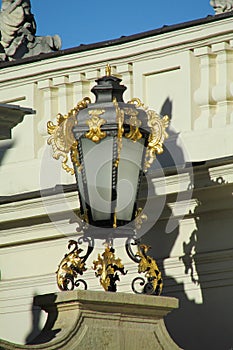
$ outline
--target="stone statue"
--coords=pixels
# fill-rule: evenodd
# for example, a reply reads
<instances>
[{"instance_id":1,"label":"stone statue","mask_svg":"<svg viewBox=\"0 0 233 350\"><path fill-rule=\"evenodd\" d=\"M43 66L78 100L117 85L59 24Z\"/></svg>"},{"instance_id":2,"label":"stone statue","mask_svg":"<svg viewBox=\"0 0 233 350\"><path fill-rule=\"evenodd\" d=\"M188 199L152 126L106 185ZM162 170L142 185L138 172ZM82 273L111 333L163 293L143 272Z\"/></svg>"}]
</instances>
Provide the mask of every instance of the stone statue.
<instances>
[{"instance_id":1,"label":"stone statue","mask_svg":"<svg viewBox=\"0 0 233 350\"><path fill-rule=\"evenodd\" d=\"M215 12L215 14L220 14L220 13L233 11L233 0L210 0L210 5L214 8Z\"/></svg>"},{"instance_id":2,"label":"stone statue","mask_svg":"<svg viewBox=\"0 0 233 350\"><path fill-rule=\"evenodd\" d=\"M61 46L61 40L58 35L41 37L36 35L36 23L33 15L31 12L31 5L30 0L2 0L2 5L0 15L0 61L10 61L31 56L40 55L38 54L59 50Z\"/></svg>"}]
</instances>

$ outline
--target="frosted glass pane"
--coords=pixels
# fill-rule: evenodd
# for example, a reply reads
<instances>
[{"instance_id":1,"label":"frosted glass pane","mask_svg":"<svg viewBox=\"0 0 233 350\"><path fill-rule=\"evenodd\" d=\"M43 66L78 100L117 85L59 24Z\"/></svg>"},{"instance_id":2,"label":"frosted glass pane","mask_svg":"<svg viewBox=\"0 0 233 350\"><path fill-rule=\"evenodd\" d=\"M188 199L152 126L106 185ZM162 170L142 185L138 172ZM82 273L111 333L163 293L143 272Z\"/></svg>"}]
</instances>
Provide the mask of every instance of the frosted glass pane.
<instances>
[{"instance_id":1,"label":"frosted glass pane","mask_svg":"<svg viewBox=\"0 0 233 350\"><path fill-rule=\"evenodd\" d=\"M117 215L117 219L130 221L136 198L138 182L139 172L141 168L141 163L143 152L143 140L137 141L139 142L134 142L128 139L123 138L123 146L121 151L120 158L118 173L117 196L117 210L116 208Z\"/></svg>"},{"instance_id":2,"label":"frosted glass pane","mask_svg":"<svg viewBox=\"0 0 233 350\"><path fill-rule=\"evenodd\" d=\"M92 141L88 139L82 139L82 145L88 190L89 200L89 204L92 209L92 216L94 220L109 220L111 215L111 206L112 184L112 168L113 146L113 137L107 137L97 144Z\"/></svg>"},{"instance_id":3,"label":"frosted glass pane","mask_svg":"<svg viewBox=\"0 0 233 350\"><path fill-rule=\"evenodd\" d=\"M78 182L79 194L80 194L82 206L85 211L86 208L85 199L83 186L82 175L80 170L79 172L77 168L76 170L76 174Z\"/></svg>"}]
</instances>

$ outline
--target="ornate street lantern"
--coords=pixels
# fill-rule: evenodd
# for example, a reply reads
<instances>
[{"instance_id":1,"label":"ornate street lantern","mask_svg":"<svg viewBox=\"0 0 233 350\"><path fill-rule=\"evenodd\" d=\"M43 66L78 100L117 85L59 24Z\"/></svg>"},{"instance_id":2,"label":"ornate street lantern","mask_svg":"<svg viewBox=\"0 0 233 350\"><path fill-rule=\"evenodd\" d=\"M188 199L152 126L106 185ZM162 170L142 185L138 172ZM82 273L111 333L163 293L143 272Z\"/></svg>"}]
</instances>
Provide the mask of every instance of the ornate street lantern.
<instances>
[{"instance_id":1,"label":"ornate street lantern","mask_svg":"<svg viewBox=\"0 0 233 350\"><path fill-rule=\"evenodd\" d=\"M48 122L48 131L51 135L47 142L53 146L54 158L64 157L63 167L67 172L75 173L80 201L80 217L85 223L88 234L95 238L103 237L107 244L104 254L94 261L94 266L105 290L116 291L116 271L124 272L123 266L120 260L115 258L113 246L114 238L122 236L127 238L134 236L137 228L144 218L141 208L137 208L138 194L142 176L149 168L158 154L163 153L163 143L167 135L166 130L169 120L167 116L162 118L154 111L147 108L137 98L125 103L122 96L127 87L120 84L121 80L111 74L111 68L107 66L105 76L97 80L97 85L91 89L97 99L94 104L87 97L65 116L58 115L58 125ZM137 253L133 255L128 242L127 251L130 257L139 264L139 272L147 272L148 282L144 292L149 291L154 294L159 294L161 290L161 275L154 260L147 256L148 247L141 245ZM85 263L91 250L81 258L79 254L81 251L73 240L70 244L76 247L73 251L72 259L76 259L76 266L65 256L58 270L58 284L61 289L69 289L69 283L74 289L76 277L85 271ZM103 277L99 271L103 271L103 264L111 271ZM67 165L67 153L71 152L72 168ZM156 280L155 284L149 287L148 283ZM148 275L149 268L155 272ZM142 269L146 263L146 271Z\"/></svg>"}]
</instances>

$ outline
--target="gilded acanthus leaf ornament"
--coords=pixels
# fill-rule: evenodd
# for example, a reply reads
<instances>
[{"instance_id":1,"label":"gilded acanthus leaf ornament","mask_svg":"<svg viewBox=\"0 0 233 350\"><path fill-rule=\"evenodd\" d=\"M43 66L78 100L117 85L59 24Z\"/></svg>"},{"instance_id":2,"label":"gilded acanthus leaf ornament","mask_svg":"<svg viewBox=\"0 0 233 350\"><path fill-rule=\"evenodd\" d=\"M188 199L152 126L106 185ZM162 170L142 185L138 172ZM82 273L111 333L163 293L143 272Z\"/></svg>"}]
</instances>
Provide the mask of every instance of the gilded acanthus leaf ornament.
<instances>
[{"instance_id":1,"label":"gilded acanthus leaf ornament","mask_svg":"<svg viewBox=\"0 0 233 350\"><path fill-rule=\"evenodd\" d=\"M150 132L148 140L148 144L146 152L144 167L144 172L148 171L156 157L156 154L160 154L163 153L163 144L165 140L168 136L166 129L168 126L170 120L168 116L161 117L153 110L148 109L142 102L139 98L134 98L127 103L134 104L136 108L140 108L144 110L147 114L148 119L147 123L149 128L150 128ZM132 120L132 126L134 123L134 130L137 131L136 127L140 127L136 125L136 119ZM130 131L130 138L132 134ZM133 128L129 131L133 130Z\"/></svg>"},{"instance_id":2,"label":"gilded acanthus leaf ornament","mask_svg":"<svg viewBox=\"0 0 233 350\"><path fill-rule=\"evenodd\" d=\"M74 137L72 130L76 122L76 116L79 110L86 108L91 101L88 97L87 97L77 104L77 106L70 110L67 115L58 114L57 119L57 125L50 121L47 124L47 131L51 136L48 138L47 143L52 146L53 152L53 158L58 159L61 157L63 158L62 165L63 169L69 173L74 174L74 169L69 167L67 164L68 160L68 155L70 151L71 161L76 165L79 166L77 146L77 142Z\"/></svg>"},{"instance_id":3,"label":"gilded acanthus leaf ornament","mask_svg":"<svg viewBox=\"0 0 233 350\"><path fill-rule=\"evenodd\" d=\"M140 107L144 109L145 111L147 108L142 101L138 98L132 98L131 100L126 103L130 104L134 104L136 108L140 108Z\"/></svg>"},{"instance_id":4,"label":"gilded acanthus leaf ornament","mask_svg":"<svg viewBox=\"0 0 233 350\"><path fill-rule=\"evenodd\" d=\"M98 142L104 138L106 137L106 132L101 131L101 126L105 124L106 122L107 121L102 118L100 118L100 114L101 116L105 111L106 110L101 110L95 109L89 111L89 115L92 117L86 121L86 123L89 127L90 131L85 134L85 137L97 143Z\"/></svg>"},{"instance_id":5,"label":"gilded acanthus leaf ornament","mask_svg":"<svg viewBox=\"0 0 233 350\"><path fill-rule=\"evenodd\" d=\"M147 253L150 248L151 247L144 244L141 244L138 251L136 255L139 259L138 270L139 273L145 273L145 277L147 278L147 281L140 277L135 278L132 283L132 287L135 293L141 293L135 290L135 282L139 281L140 279L140 285L144 285L143 292L142 290L141 294L149 294L160 295L162 291L163 281L162 282L161 272L160 272L156 262L153 258L147 255Z\"/></svg>"},{"instance_id":6,"label":"gilded acanthus leaf ornament","mask_svg":"<svg viewBox=\"0 0 233 350\"><path fill-rule=\"evenodd\" d=\"M162 119L154 110L147 110L148 121L148 125L150 128L151 132L149 136L148 143L145 160L144 167L144 171L147 171L150 167L156 157L156 154L160 154L163 153L163 144L165 140L168 136L166 129L168 127L169 123L169 117L165 115Z\"/></svg>"},{"instance_id":7,"label":"gilded acanthus leaf ornament","mask_svg":"<svg viewBox=\"0 0 233 350\"><path fill-rule=\"evenodd\" d=\"M127 138L135 142L142 138L142 135L139 129L142 123L138 118L137 115L138 115L138 111L131 108L125 108L124 110L126 115L129 115L130 117L128 124L130 125L130 129L129 133L125 134L126 138Z\"/></svg>"},{"instance_id":8,"label":"gilded acanthus leaf ornament","mask_svg":"<svg viewBox=\"0 0 233 350\"><path fill-rule=\"evenodd\" d=\"M80 257L80 253L84 250L79 248L77 242L73 240L69 240L68 249L74 246L73 250L69 253L65 255L58 267L58 270L56 271L57 279L57 284L60 290L73 290L76 285L77 288L81 282L86 290L86 282L80 279L77 280L77 276L83 274L87 269L85 265L86 256L84 257Z\"/></svg>"},{"instance_id":9,"label":"gilded acanthus leaf ornament","mask_svg":"<svg viewBox=\"0 0 233 350\"><path fill-rule=\"evenodd\" d=\"M124 276L127 272L124 271L124 266L119 258L115 258L115 251L112 246L107 245L103 254L102 255L98 254L98 259L95 261L93 261L93 269L96 270L96 277L100 277L100 283L106 292L107 291L115 292L117 288L116 287L116 283L119 279L119 274L118 276L117 271L121 272Z\"/></svg>"}]
</instances>

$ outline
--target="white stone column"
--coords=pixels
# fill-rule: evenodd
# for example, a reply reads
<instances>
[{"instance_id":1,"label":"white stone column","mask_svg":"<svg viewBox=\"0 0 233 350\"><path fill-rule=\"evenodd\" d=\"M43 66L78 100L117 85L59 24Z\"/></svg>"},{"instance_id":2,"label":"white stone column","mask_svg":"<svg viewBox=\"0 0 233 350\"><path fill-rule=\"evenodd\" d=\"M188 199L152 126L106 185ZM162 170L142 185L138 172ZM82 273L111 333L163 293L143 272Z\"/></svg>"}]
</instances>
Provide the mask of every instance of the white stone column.
<instances>
[{"instance_id":1,"label":"white stone column","mask_svg":"<svg viewBox=\"0 0 233 350\"><path fill-rule=\"evenodd\" d=\"M117 73L121 75L122 77L122 82L126 87L127 85L127 89L124 94L124 101L126 102L130 100L134 97L133 84L133 68L132 64L125 64L121 65L118 65L117 68Z\"/></svg>"},{"instance_id":2,"label":"white stone column","mask_svg":"<svg viewBox=\"0 0 233 350\"><path fill-rule=\"evenodd\" d=\"M86 74L86 78L89 83L89 87L90 91L92 91L91 90L96 84L95 80L103 76L104 74L105 76L105 72L102 76L101 71L100 69L94 69L90 71L87 71ZM89 94L90 99L91 97L92 102L96 101L95 100L95 98L93 94L93 93L90 92Z\"/></svg>"},{"instance_id":3,"label":"white stone column","mask_svg":"<svg viewBox=\"0 0 233 350\"><path fill-rule=\"evenodd\" d=\"M217 84L213 88L212 95L217 104L217 110L215 115L213 119L213 127L219 127L224 126L232 122L233 101L233 97L230 90L230 84L233 80L233 51L229 44L224 42L223 42L212 45L212 50L217 56L216 62L216 66Z\"/></svg>"},{"instance_id":4,"label":"white stone column","mask_svg":"<svg viewBox=\"0 0 233 350\"><path fill-rule=\"evenodd\" d=\"M215 84L216 79L215 76L215 56L212 52L210 48L206 46L207 47L198 48L194 50L194 55L200 58L200 80L201 80L199 89L195 91L194 96L195 101L200 109L200 115L194 123L194 129L206 129L212 127L212 119L215 114L216 110L216 103L212 96L212 89ZM198 74L198 72L195 73Z\"/></svg>"},{"instance_id":5,"label":"white stone column","mask_svg":"<svg viewBox=\"0 0 233 350\"><path fill-rule=\"evenodd\" d=\"M47 79L42 81L38 81L38 89L42 91L42 96L41 107L39 112L41 115L41 121L38 128L41 135L43 136L47 135L47 121L53 119L56 115L58 113L57 102L57 97L56 95L57 89L55 88L54 87L51 79Z\"/></svg>"},{"instance_id":6,"label":"white stone column","mask_svg":"<svg viewBox=\"0 0 233 350\"><path fill-rule=\"evenodd\" d=\"M47 80L38 81L37 89L41 91L39 92L42 92L38 107L38 111L37 115L39 116L40 120L39 124L38 125L38 131L41 136L42 136L42 140L38 140L39 152L39 159L42 153L47 142L48 135L47 130L47 123L49 120L53 120L56 116L58 112L57 95L57 89L53 85L52 79L45 79Z\"/></svg>"},{"instance_id":7,"label":"white stone column","mask_svg":"<svg viewBox=\"0 0 233 350\"><path fill-rule=\"evenodd\" d=\"M71 84L69 84L69 80L67 76L61 76L53 78L53 86L57 87L58 91L58 109L59 113L63 114L63 115L68 113L69 110L73 107L72 104L72 95Z\"/></svg>"},{"instance_id":8,"label":"white stone column","mask_svg":"<svg viewBox=\"0 0 233 350\"><path fill-rule=\"evenodd\" d=\"M89 87L89 83L85 76L85 73L72 73L70 74L69 75L69 83L71 84L72 88L72 107L76 106L78 102L82 100L85 97L90 95Z\"/></svg>"}]
</instances>

